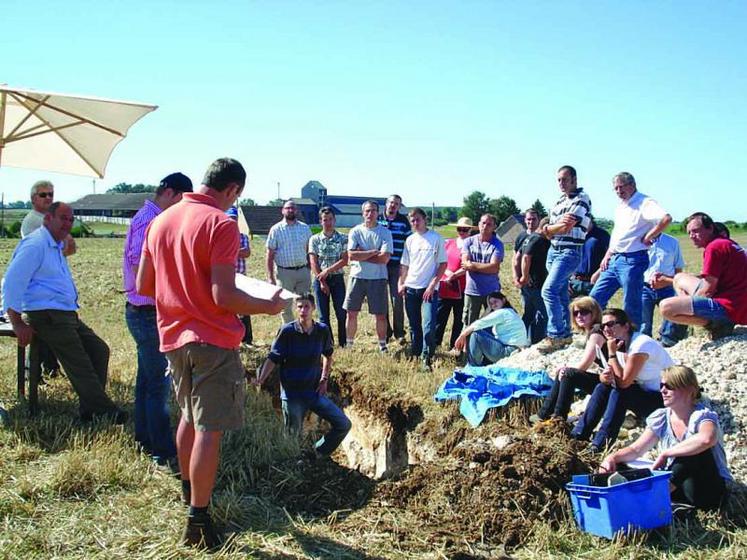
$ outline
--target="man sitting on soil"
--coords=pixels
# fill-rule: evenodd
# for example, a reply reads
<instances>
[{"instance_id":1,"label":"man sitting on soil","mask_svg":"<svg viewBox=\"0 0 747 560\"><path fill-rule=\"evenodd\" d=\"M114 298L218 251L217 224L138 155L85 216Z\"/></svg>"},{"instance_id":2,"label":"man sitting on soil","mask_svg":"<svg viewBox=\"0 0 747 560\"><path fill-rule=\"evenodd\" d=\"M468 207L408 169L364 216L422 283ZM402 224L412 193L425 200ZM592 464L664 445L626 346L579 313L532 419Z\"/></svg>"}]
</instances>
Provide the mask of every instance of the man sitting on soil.
<instances>
[{"instance_id":1,"label":"man sitting on soil","mask_svg":"<svg viewBox=\"0 0 747 560\"><path fill-rule=\"evenodd\" d=\"M661 301L660 306L663 317L675 323L703 326L709 331L712 339L723 337L732 333L734 324L747 324L747 255L744 249L721 232L709 215L697 211L687 219L687 231L691 240L696 247L704 249L702 273L698 276L681 272L674 277L674 286L677 296Z\"/></svg>"},{"instance_id":2,"label":"man sitting on soil","mask_svg":"<svg viewBox=\"0 0 747 560\"><path fill-rule=\"evenodd\" d=\"M276 366L280 366L281 395L283 416L286 430L293 435L301 435L305 413L310 410L331 424L331 430L315 443L315 456L328 458L340 444L351 428L350 420L326 395L332 360L333 346L331 333L328 326L313 320L315 305L314 297L307 293L296 298L295 304L298 320L283 325L273 343L268 357L258 372L258 377L252 382L258 387L262 385Z\"/></svg>"},{"instance_id":3,"label":"man sitting on soil","mask_svg":"<svg viewBox=\"0 0 747 560\"><path fill-rule=\"evenodd\" d=\"M105 392L108 373L109 349L106 343L81 321L78 315L77 291L64 254L64 241L69 234L74 220L72 207L57 201L50 205L44 218L44 225L20 241L13 254L3 282L3 310L7 313L20 346L29 344L33 336L46 343L58 358L79 398L80 416L83 421L90 421L97 417L107 417L119 425L125 422L126 414L118 408Z\"/></svg>"}]
</instances>

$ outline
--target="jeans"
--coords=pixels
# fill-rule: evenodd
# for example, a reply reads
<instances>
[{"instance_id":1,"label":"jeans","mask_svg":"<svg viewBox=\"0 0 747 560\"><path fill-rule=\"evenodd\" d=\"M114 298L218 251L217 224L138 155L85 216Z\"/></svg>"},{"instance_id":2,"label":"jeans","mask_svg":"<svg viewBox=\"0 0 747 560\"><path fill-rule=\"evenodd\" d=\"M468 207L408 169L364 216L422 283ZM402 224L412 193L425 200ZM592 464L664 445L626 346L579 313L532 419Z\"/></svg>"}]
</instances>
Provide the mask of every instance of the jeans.
<instances>
[{"instance_id":1,"label":"jeans","mask_svg":"<svg viewBox=\"0 0 747 560\"><path fill-rule=\"evenodd\" d=\"M567 338L571 336L571 328L569 307L570 299L568 284L570 276L574 273L581 261L581 247L572 247L556 248L551 246L548 252L546 264L548 275L542 288L541 293L547 312L548 319L547 336L554 338Z\"/></svg>"},{"instance_id":2,"label":"jeans","mask_svg":"<svg viewBox=\"0 0 747 560\"><path fill-rule=\"evenodd\" d=\"M168 366L166 356L160 352L155 309L139 308L127 304L125 311L126 324L137 346L137 372L135 390L135 406L134 410L135 440L156 459L168 459L176 455L174 438L170 423L168 403L170 392L170 379L167 373Z\"/></svg>"},{"instance_id":3,"label":"jeans","mask_svg":"<svg viewBox=\"0 0 747 560\"><path fill-rule=\"evenodd\" d=\"M606 270L602 272L590 294L603 309L617 290L622 287L623 291L623 307L632 323L637 326L641 325L642 292L643 286L643 275L649 264L649 259L647 251L637 251L639 252L613 254Z\"/></svg>"},{"instance_id":4,"label":"jeans","mask_svg":"<svg viewBox=\"0 0 747 560\"><path fill-rule=\"evenodd\" d=\"M331 429L321 438L316 442L315 447L318 453L326 456L331 455L343 440L351 428L352 424L343 411L328 398L322 395L318 395L309 399L298 399L282 400L282 408L285 427L290 434L298 436L302 433L303 422L306 412L310 410L331 424Z\"/></svg>"},{"instance_id":5,"label":"jeans","mask_svg":"<svg viewBox=\"0 0 747 560\"><path fill-rule=\"evenodd\" d=\"M610 445L615 441L625 418L626 411L631 410L640 418L645 418L655 410L663 406L662 396L659 391L646 391L635 383L624 389L618 389L603 383L599 383L592 393L591 398L583 415L578 421L571 434L574 439L587 440L597 424L602 421L592 441L592 445L600 449Z\"/></svg>"},{"instance_id":6,"label":"jeans","mask_svg":"<svg viewBox=\"0 0 747 560\"><path fill-rule=\"evenodd\" d=\"M436 346L441 346L450 315L453 314L453 321L450 338L449 349L453 348L455 343L463 328L462 316L464 307L464 297L457 299L440 298L438 306L436 325Z\"/></svg>"},{"instance_id":7,"label":"jeans","mask_svg":"<svg viewBox=\"0 0 747 560\"><path fill-rule=\"evenodd\" d=\"M516 349L516 347L505 345L500 341L494 337L491 329L482 329L471 333L468 345L467 361L469 365L480 366L492 364L509 355Z\"/></svg>"},{"instance_id":8,"label":"jeans","mask_svg":"<svg viewBox=\"0 0 747 560\"><path fill-rule=\"evenodd\" d=\"M659 289L654 289L644 283L642 290L642 308L640 328L641 332L652 337L653 319L654 309L662 300L676 295L674 289L670 286ZM659 335L662 343L669 346L687 337L687 325L676 324L664 319L661 324L659 331Z\"/></svg>"},{"instance_id":9,"label":"jeans","mask_svg":"<svg viewBox=\"0 0 747 560\"><path fill-rule=\"evenodd\" d=\"M538 414L539 417L544 420L552 416L566 419L575 395L576 390L579 390L585 394L591 394L599 383L599 375L574 368L567 367L564 372L562 378L556 378L551 389L550 395L546 397Z\"/></svg>"},{"instance_id":10,"label":"jeans","mask_svg":"<svg viewBox=\"0 0 747 560\"><path fill-rule=\"evenodd\" d=\"M347 313L343 307L346 291L343 274L332 274L327 276L326 283L329 289L329 295L322 292L319 281L315 278L312 283L312 287L315 297L320 316L320 322L329 326L331 335L332 331L330 309L330 299L332 300L337 324L338 341L340 347L344 347L347 339L346 330L346 323ZM332 335L332 340L334 345L334 335Z\"/></svg>"},{"instance_id":11,"label":"jeans","mask_svg":"<svg viewBox=\"0 0 747 560\"><path fill-rule=\"evenodd\" d=\"M398 260L396 263L389 263L387 266L388 280L387 278L390 303L392 314L392 319L391 323L387 314L387 339L393 337L399 339L405 337L404 324L404 309L403 298L398 295L398 285L400 269L400 264Z\"/></svg>"},{"instance_id":12,"label":"jeans","mask_svg":"<svg viewBox=\"0 0 747 560\"><path fill-rule=\"evenodd\" d=\"M438 292L433 292L430 301L424 301L423 296L426 289L405 288L405 306L410 327L411 343L411 355L426 358L434 357L436 344L436 316L439 303Z\"/></svg>"},{"instance_id":13,"label":"jeans","mask_svg":"<svg viewBox=\"0 0 747 560\"><path fill-rule=\"evenodd\" d=\"M546 337L547 325L547 313L544 301L542 300L541 288L529 287L526 286L521 288L521 293L524 310L522 319L527 329L531 344L535 344Z\"/></svg>"}]
</instances>

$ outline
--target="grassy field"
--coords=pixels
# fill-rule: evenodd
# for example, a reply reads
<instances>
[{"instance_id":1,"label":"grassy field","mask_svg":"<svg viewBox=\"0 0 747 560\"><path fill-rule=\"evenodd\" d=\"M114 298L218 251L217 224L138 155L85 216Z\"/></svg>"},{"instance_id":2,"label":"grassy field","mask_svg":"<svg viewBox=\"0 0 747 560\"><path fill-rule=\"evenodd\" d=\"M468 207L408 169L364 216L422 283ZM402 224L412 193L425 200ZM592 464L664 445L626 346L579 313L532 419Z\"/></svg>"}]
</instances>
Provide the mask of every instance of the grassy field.
<instances>
[{"instance_id":1,"label":"grassy field","mask_svg":"<svg viewBox=\"0 0 747 560\"><path fill-rule=\"evenodd\" d=\"M206 556L178 546L184 515L178 480L154 468L133 446L132 427L82 426L77 422L75 398L66 379L54 379L42 391L42 414L30 419L15 397L15 350L10 339L0 344L0 400L10 412L10 422L0 434L0 558L196 558ZM214 505L217 517L236 533L235 545L219 555L226 558L448 558L443 546L420 537L418 521L376 502L365 503L354 510L318 515L296 515L279 497L294 491L311 500L318 488L305 489L298 473L284 466L298 454L298 443L284 437L279 418L268 395L249 392L247 427L226 437ZM530 538L511 555L518 558L747 558L747 531L715 516L702 516L690 526L679 525L662 535L605 541L577 532L566 512L559 512L560 522L533 524ZM114 399L131 412L135 371L134 344L124 324L120 264L123 239L80 239L78 253L69 260L79 289L82 318L108 342L112 349L109 388ZM441 355L432 374L418 374L416 364L405 361L383 361L374 353L375 341L372 321L362 315L359 342L354 349L337 352L335 371L354 379L357 391L370 396L372 408L390 402L417 403L425 421L472 434L453 407L437 405L431 398L438 384L452 372L454 361ZM262 316L253 320L257 348L242 353L247 367L254 368L264 356L280 320ZM254 239L250 273L262 279L262 240ZM688 269L697 270L701 256L685 238L683 243ZM0 270L4 270L16 241L0 239ZM501 430L501 416L473 432L485 438ZM501 275L512 302L519 304L519 296L509 282L510 268L504 263ZM341 468L336 480L356 480L362 489L371 484L355 473ZM332 488L331 493L345 494L344 490Z\"/></svg>"}]
</instances>

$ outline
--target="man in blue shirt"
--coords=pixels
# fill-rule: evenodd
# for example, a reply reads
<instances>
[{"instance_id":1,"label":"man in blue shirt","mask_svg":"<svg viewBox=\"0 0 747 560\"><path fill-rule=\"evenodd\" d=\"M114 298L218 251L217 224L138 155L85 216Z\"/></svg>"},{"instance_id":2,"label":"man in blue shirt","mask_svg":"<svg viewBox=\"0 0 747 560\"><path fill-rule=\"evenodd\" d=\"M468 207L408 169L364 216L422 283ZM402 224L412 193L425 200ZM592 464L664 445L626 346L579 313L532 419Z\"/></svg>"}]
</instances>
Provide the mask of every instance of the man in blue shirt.
<instances>
[{"instance_id":1,"label":"man in blue shirt","mask_svg":"<svg viewBox=\"0 0 747 560\"><path fill-rule=\"evenodd\" d=\"M392 322L390 323L387 314L387 341L393 336L397 339L401 339L405 337L404 326L404 310L403 297L399 295L398 284L400 273L400 263L406 239L411 234L411 226L407 218L399 212L403 202L399 195L393 194L387 198L384 212L379 218L378 223L391 232L393 243L392 253L387 264L388 286L390 302L392 309Z\"/></svg>"},{"instance_id":2,"label":"man in blue shirt","mask_svg":"<svg viewBox=\"0 0 747 560\"><path fill-rule=\"evenodd\" d=\"M346 436L351 427L350 419L326 396L332 361L333 346L331 332L327 324L314 322L313 317L315 303L313 295L306 293L296 298L295 304L298 320L283 325L273 343L268 357L258 372L258 376L252 383L261 387L276 365L280 367L281 400L285 427L288 432L295 435L301 435L304 417L309 409L330 423L332 429L315 443L315 453L319 456L326 457L332 454Z\"/></svg>"},{"instance_id":3,"label":"man in blue shirt","mask_svg":"<svg viewBox=\"0 0 747 560\"><path fill-rule=\"evenodd\" d=\"M589 215L590 221L589 231L582 247L581 261L575 272L571 277L569 283L569 287L572 298L589 295L593 287L591 280L592 275L598 270L603 259L608 249L610 240L610 236L608 232L598 226L591 215Z\"/></svg>"},{"instance_id":4,"label":"man in blue shirt","mask_svg":"<svg viewBox=\"0 0 747 560\"><path fill-rule=\"evenodd\" d=\"M105 392L108 371L109 351L108 345L78 318L77 291L63 253L64 241L70 232L74 220L72 207L58 201L50 206L44 218L44 226L21 240L13 253L3 281L3 309L9 317L19 345L26 346L34 335L49 345L58 358L79 398L81 420L88 421L104 415L117 423L124 423L127 415L117 407Z\"/></svg>"},{"instance_id":5,"label":"man in blue shirt","mask_svg":"<svg viewBox=\"0 0 747 560\"><path fill-rule=\"evenodd\" d=\"M674 276L683 270L685 263L678 240L670 235L661 233L653 242L648 250L649 266L644 273L644 283L642 295L642 309L641 332L652 337L653 317L654 309L662 300L676 295L673 285ZM676 324L664 318L659 330L659 338L663 347L671 347L679 341L687 337L687 325L681 324Z\"/></svg>"}]
</instances>

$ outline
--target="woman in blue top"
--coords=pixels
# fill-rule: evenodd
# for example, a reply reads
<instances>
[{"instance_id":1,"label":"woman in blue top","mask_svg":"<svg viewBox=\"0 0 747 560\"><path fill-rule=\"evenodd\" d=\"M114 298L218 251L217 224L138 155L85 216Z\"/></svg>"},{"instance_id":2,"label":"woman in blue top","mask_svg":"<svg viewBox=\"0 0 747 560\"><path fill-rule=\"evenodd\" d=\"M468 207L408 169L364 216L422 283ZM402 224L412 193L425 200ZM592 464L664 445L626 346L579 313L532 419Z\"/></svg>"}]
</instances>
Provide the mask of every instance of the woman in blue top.
<instances>
[{"instance_id":1,"label":"woman in blue top","mask_svg":"<svg viewBox=\"0 0 747 560\"><path fill-rule=\"evenodd\" d=\"M467 345L468 349L467 359L469 365L481 366L494 363L518 349L528 346L529 342L525 325L504 294L498 290L488 294L487 301L490 312L475 321L464 329L455 342L454 348L462 352ZM466 344L468 335L470 344Z\"/></svg>"},{"instance_id":2,"label":"woman in blue top","mask_svg":"<svg viewBox=\"0 0 747 560\"><path fill-rule=\"evenodd\" d=\"M732 480L726 461L722 440L722 432L717 414L698 401L700 397L700 390L696 375L688 366L673 366L663 372L660 392L665 406L653 412L646 420L647 428L634 443L606 457L599 467L602 472L614 472L619 464L640 457L658 443L659 454L652 467L656 469L665 468L672 471L671 486L673 502L685 503L700 509L715 509L721 505L726 489L726 481Z\"/></svg>"}]
</instances>

